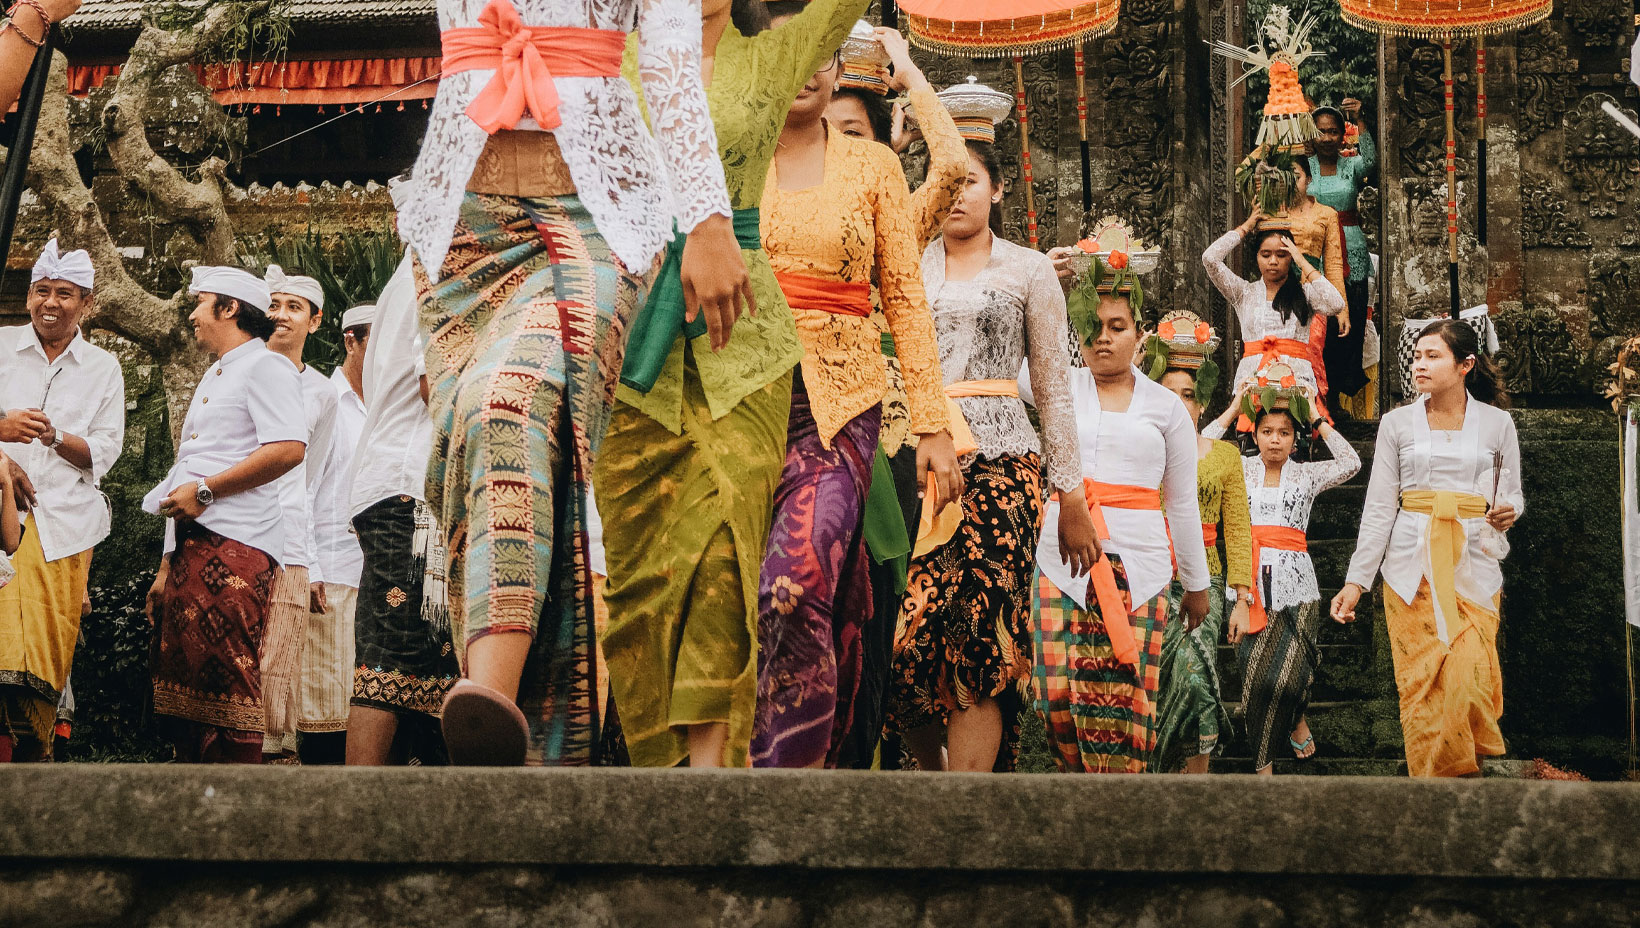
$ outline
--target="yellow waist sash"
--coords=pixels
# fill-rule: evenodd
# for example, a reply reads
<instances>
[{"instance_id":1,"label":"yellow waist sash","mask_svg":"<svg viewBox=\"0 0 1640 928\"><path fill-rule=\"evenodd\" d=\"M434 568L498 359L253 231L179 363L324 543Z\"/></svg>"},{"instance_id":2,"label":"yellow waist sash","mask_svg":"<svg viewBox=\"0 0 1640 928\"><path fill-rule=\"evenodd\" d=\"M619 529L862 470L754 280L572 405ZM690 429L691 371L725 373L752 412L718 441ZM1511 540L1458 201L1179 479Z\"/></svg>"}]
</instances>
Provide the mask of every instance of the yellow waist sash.
<instances>
[{"instance_id":1,"label":"yellow waist sash","mask_svg":"<svg viewBox=\"0 0 1640 928\"><path fill-rule=\"evenodd\" d=\"M1487 501L1477 494L1446 490L1406 490L1401 494L1401 506L1405 511L1429 515L1430 521L1426 537L1431 559L1430 583L1436 607L1437 633L1443 643L1450 643L1446 625L1448 619L1456 620L1459 614L1455 586L1455 572L1467 541L1461 519L1485 517L1489 508Z\"/></svg>"},{"instance_id":2,"label":"yellow waist sash","mask_svg":"<svg viewBox=\"0 0 1640 928\"><path fill-rule=\"evenodd\" d=\"M956 398L988 396L1019 396L1018 380L992 379L955 382L945 388L951 434L958 458L977 452L977 444L957 403ZM953 537L962 519L961 501L946 504L938 513L932 511L936 495L931 474L924 490L918 535L914 545L913 556L920 556L941 546Z\"/></svg>"}]
</instances>

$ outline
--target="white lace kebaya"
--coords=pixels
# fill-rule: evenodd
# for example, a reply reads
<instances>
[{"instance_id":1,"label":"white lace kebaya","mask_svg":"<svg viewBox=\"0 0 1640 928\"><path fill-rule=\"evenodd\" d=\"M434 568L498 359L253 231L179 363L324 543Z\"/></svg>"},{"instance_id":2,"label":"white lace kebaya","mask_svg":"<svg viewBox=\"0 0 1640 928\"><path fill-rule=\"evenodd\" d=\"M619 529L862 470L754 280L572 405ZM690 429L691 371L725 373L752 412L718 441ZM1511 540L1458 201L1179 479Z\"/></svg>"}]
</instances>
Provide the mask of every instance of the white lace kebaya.
<instances>
[{"instance_id":1,"label":"white lace kebaya","mask_svg":"<svg viewBox=\"0 0 1640 928\"><path fill-rule=\"evenodd\" d=\"M717 143L700 77L701 19L699 0L438 0L440 30L477 28L487 6L500 3L515 8L525 26L638 31L639 70L655 133L646 126L631 86L621 77L554 77L560 123L553 131L581 201L617 258L633 273L644 273L672 236L673 222L685 234L711 215L731 215ZM489 135L465 112L498 71L472 70L443 76L412 177L413 194L399 214L399 234L414 250L431 279L438 280L472 171ZM516 128L543 131L531 112Z\"/></svg>"}]
</instances>

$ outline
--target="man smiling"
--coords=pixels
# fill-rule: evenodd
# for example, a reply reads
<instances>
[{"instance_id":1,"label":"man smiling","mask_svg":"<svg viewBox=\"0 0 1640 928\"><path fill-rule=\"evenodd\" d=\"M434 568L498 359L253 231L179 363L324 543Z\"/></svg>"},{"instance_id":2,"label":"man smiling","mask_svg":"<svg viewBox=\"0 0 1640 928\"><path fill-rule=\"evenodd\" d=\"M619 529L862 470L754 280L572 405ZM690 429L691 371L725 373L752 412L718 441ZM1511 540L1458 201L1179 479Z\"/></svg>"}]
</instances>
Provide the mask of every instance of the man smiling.
<instances>
[{"instance_id":1,"label":"man smiling","mask_svg":"<svg viewBox=\"0 0 1640 928\"><path fill-rule=\"evenodd\" d=\"M124 433L124 385L118 361L108 352L89 343L80 330L80 320L93 304L94 270L86 251L62 252L53 238L34 267L27 296L30 324L0 329L0 403L11 406L0 420L0 450L6 455L20 508L29 508L22 545L14 559L17 580L0 589L0 759L42 759L50 755L56 707L73 658L93 547L110 532L110 515L97 483L119 457Z\"/></svg>"},{"instance_id":2,"label":"man smiling","mask_svg":"<svg viewBox=\"0 0 1640 928\"><path fill-rule=\"evenodd\" d=\"M189 318L198 344L216 360L203 377L185 417L174 468L143 500L144 510L168 517L165 557L148 598L148 614L157 624L154 664L154 705L182 762L261 763L265 724L261 672L264 631L272 589L285 548L284 522L277 479L302 463L307 438L301 398L301 381L294 364L266 347L275 325L267 314L270 298L265 282L238 268L195 267L190 290L198 302Z\"/></svg>"}]
</instances>

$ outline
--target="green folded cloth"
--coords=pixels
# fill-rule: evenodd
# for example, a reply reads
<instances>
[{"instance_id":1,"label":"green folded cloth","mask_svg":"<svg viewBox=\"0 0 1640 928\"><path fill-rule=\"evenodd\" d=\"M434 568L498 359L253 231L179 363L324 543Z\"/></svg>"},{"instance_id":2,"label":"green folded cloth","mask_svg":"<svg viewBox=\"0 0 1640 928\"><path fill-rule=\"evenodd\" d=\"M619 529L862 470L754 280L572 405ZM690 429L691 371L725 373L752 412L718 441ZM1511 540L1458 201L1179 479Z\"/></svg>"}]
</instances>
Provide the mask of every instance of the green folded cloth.
<instances>
[{"instance_id":1,"label":"green folded cloth","mask_svg":"<svg viewBox=\"0 0 1640 928\"><path fill-rule=\"evenodd\" d=\"M692 339L707 332L705 320L698 316L691 322L685 323L686 306L681 278L681 261L686 238L674 231L674 236L666 248L660 270L643 307L635 319L629 336L620 379L621 383L642 393L649 393L659 377L674 343L681 334ZM742 250L761 250L759 208L733 210L732 219L736 238Z\"/></svg>"},{"instance_id":2,"label":"green folded cloth","mask_svg":"<svg viewBox=\"0 0 1640 928\"><path fill-rule=\"evenodd\" d=\"M897 357L897 352L895 338L892 332L882 332L880 337L881 353L886 356L891 357Z\"/></svg>"},{"instance_id":3,"label":"green folded cloth","mask_svg":"<svg viewBox=\"0 0 1640 928\"><path fill-rule=\"evenodd\" d=\"M871 482L865 504L864 521L864 534L868 551L876 563L891 563L896 595L904 594L909 566L909 556L912 549L887 456L879 445L874 460Z\"/></svg>"}]
</instances>

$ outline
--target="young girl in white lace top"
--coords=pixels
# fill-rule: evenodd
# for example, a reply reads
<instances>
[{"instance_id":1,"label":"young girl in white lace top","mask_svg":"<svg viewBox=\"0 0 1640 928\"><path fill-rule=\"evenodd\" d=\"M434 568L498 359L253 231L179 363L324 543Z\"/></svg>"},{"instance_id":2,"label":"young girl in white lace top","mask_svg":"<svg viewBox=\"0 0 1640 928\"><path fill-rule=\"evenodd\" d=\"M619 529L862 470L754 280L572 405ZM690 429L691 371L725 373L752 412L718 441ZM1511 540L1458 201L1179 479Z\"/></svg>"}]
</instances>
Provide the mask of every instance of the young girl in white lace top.
<instances>
[{"instance_id":1,"label":"young girl in white lace top","mask_svg":"<svg viewBox=\"0 0 1640 928\"><path fill-rule=\"evenodd\" d=\"M1243 664L1243 706L1258 773L1270 774L1279 737L1288 737L1294 754L1302 760L1314 755L1314 741L1304 717L1309 688L1319 662L1320 593L1306 538L1312 505L1322 491L1340 485L1360 470L1361 461L1350 442L1323 420L1316 419L1332 460L1305 462L1291 461L1298 425L1292 412L1282 408L1261 411L1254 425L1259 454L1243 458L1254 542L1252 609L1232 617L1228 634ZM1222 416L1203 430L1204 437L1221 438L1241 406L1239 393Z\"/></svg>"}]
</instances>

